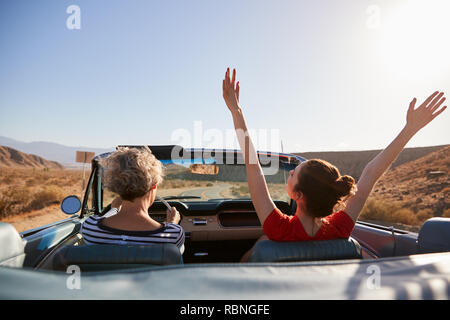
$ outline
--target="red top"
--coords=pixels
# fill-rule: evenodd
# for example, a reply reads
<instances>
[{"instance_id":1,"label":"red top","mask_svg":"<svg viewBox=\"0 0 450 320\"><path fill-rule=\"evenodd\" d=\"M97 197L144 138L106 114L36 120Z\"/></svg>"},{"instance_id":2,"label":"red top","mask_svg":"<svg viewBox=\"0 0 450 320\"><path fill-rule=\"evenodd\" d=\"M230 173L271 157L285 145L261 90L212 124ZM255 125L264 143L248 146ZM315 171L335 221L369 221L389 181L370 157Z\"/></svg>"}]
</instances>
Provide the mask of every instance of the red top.
<instances>
[{"instance_id":1,"label":"red top","mask_svg":"<svg viewBox=\"0 0 450 320\"><path fill-rule=\"evenodd\" d=\"M304 229L301 222L297 216L289 216L284 214L277 208L275 208L266 219L263 225L263 230L270 240L279 241L294 241L317 240L329 240L341 238L349 238L353 230L355 224L350 216L345 211L340 211L323 218L321 227L313 237L309 236Z\"/></svg>"}]
</instances>

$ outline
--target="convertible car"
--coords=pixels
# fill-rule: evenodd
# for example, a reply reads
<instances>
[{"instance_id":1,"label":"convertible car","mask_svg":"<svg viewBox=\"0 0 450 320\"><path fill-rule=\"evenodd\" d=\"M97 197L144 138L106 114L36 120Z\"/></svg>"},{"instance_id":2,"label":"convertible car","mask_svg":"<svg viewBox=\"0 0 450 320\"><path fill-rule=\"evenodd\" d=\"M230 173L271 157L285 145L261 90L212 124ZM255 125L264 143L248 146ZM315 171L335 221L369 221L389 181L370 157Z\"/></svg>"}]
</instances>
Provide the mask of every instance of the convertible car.
<instances>
[{"instance_id":1,"label":"convertible car","mask_svg":"<svg viewBox=\"0 0 450 320\"><path fill-rule=\"evenodd\" d=\"M103 188L103 169L98 161L109 153L96 156L92 161L92 169L82 202L75 195L62 200L61 209L71 216L62 221L19 233L10 224L0 223L0 299L144 299L207 300L226 299L243 300L316 299L449 299L450 292L450 219L434 218L427 220L418 233L358 221L349 239L307 242L276 242L268 240L258 242L247 263L239 263L241 256L254 245L263 232L249 195L242 152L234 150L186 149L179 146L149 146L152 151L165 166L165 180L158 189L158 199L149 209L149 215L159 222L166 219L166 203L177 208L182 218L180 222L186 234L184 253L172 244L142 246L110 245L85 245L79 230L83 221L91 215L102 215L108 212L114 195ZM296 212L295 203L288 198L285 187L288 172L306 159L291 154L260 152L258 154L274 202L282 212L291 216Z\"/></svg>"}]
</instances>

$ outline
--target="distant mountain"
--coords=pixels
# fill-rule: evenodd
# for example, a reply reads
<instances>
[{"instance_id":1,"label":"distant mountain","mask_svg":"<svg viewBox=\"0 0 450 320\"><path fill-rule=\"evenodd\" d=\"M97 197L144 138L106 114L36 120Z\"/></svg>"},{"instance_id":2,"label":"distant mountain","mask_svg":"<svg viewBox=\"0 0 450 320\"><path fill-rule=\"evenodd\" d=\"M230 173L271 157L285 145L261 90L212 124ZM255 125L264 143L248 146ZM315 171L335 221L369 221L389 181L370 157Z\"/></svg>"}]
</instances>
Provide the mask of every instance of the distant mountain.
<instances>
[{"instance_id":1,"label":"distant mountain","mask_svg":"<svg viewBox=\"0 0 450 320\"><path fill-rule=\"evenodd\" d=\"M32 142L28 143L19 141L6 137L0 136L0 145L7 146L28 154L34 154L49 160L56 161L67 167L80 166L75 161L76 151L82 151L93 152L97 155L103 153L115 150L113 147L107 148L72 147L50 142ZM382 150L369 150L367 151L348 151L326 152L316 152L294 153L307 159L318 158L328 161L337 166L342 174L348 174L352 176L356 179L360 176L365 165ZM421 147L413 148L405 148L400 155L392 167L417 159L449 145L442 146Z\"/></svg>"},{"instance_id":2,"label":"distant mountain","mask_svg":"<svg viewBox=\"0 0 450 320\"><path fill-rule=\"evenodd\" d=\"M76 151L82 151L93 152L97 155L103 153L113 151L115 148L107 148L103 149L99 148L77 147L72 147L50 142L32 142L28 143L19 141L6 137L0 136L0 145L9 147L25 153L37 155L46 159L56 161L67 167L80 166L75 161Z\"/></svg>"},{"instance_id":3,"label":"distant mountain","mask_svg":"<svg viewBox=\"0 0 450 320\"><path fill-rule=\"evenodd\" d=\"M307 159L312 159L316 158L325 160L331 163L337 167L341 174L346 174L358 179L367 163L371 161L376 155L383 150L368 150L366 151L347 151L325 152L316 152L294 153L294 154L299 155ZM405 148L400 154L394 163L393 163L391 168L394 168L405 163L418 159L438 150L445 148L450 145L443 145L439 146Z\"/></svg>"},{"instance_id":4,"label":"distant mountain","mask_svg":"<svg viewBox=\"0 0 450 320\"><path fill-rule=\"evenodd\" d=\"M0 167L12 167L35 168L42 168L63 169L64 167L59 163L54 161L50 161L36 155L24 153L9 147L4 146L0 146Z\"/></svg>"}]
</instances>

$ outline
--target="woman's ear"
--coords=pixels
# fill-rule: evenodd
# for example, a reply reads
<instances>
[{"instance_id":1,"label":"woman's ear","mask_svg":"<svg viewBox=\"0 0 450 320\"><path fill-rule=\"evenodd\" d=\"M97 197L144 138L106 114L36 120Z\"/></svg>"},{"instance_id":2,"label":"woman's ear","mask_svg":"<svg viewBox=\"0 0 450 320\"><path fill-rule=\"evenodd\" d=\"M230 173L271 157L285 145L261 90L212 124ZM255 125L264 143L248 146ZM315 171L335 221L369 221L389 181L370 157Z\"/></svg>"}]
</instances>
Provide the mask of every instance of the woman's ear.
<instances>
[{"instance_id":1,"label":"woman's ear","mask_svg":"<svg viewBox=\"0 0 450 320\"><path fill-rule=\"evenodd\" d=\"M156 185L151 188L150 189L147 194L148 199L150 202L150 206L152 205L156 198L156 194L157 188L156 190Z\"/></svg>"},{"instance_id":2,"label":"woman's ear","mask_svg":"<svg viewBox=\"0 0 450 320\"><path fill-rule=\"evenodd\" d=\"M298 197L296 200L297 204L298 207L302 209L300 210L305 210L306 206L306 199L305 195L301 192L299 192L297 193Z\"/></svg>"}]
</instances>

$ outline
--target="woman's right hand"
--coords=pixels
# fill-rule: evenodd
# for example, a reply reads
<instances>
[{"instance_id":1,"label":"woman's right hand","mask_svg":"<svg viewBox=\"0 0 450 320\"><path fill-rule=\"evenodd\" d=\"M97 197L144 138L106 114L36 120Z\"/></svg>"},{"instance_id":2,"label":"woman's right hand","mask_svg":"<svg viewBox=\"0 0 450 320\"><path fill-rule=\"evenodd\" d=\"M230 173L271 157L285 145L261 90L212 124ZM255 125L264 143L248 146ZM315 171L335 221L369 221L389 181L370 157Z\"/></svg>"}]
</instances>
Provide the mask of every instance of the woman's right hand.
<instances>
[{"instance_id":1,"label":"woman's right hand","mask_svg":"<svg viewBox=\"0 0 450 320\"><path fill-rule=\"evenodd\" d=\"M223 97L227 106L232 113L234 113L240 110L239 99L239 90L240 92L239 82L235 85L236 74L236 70L234 68L233 70L233 74L231 80L230 77L230 70L228 67L227 70L225 74L225 78L223 81Z\"/></svg>"},{"instance_id":2,"label":"woman's right hand","mask_svg":"<svg viewBox=\"0 0 450 320\"><path fill-rule=\"evenodd\" d=\"M417 100L415 97L411 102L407 114L407 121L406 128L413 134L417 133L421 129L425 126L446 109L446 106L440 107L446 99L443 92L436 91L425 100L420 106L415 109L415 105Z\"/></svg>"},{"instance_id":3,"label":"woman's right hand","mask_svg":"<svg viewBox=\"0 0 450 320\"><path fill-rule=\"evenodd\" d=\"M170 223L178 224L181 218L179 213L175 207L171 207L171 210L167 209L167 222Z\"/></svg>"}]
</instances>

